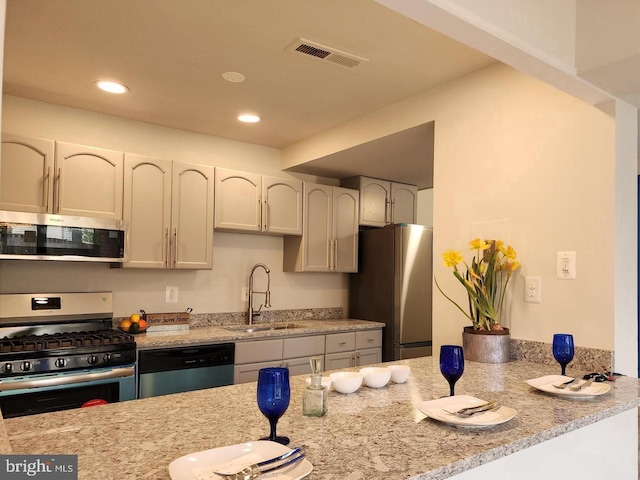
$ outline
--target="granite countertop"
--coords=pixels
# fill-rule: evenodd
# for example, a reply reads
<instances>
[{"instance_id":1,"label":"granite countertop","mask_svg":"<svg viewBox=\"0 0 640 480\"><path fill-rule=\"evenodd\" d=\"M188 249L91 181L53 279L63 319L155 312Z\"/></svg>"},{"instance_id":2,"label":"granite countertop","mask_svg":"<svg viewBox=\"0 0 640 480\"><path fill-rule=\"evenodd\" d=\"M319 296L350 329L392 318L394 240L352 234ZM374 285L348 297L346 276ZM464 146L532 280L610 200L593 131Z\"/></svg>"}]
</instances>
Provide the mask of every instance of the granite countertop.
<instances>
[{"instance_id":1,"label":"granite countertop","mask_svg":"<svg viewBox=\"0 0 640 480\"><path fill-rule=\"evenodd\" d=\"M278 424L278 433L291 437L291 445L308 444L307 457L314 467L309 480L414 478L443 479L639 406L640 381L636 378L620 377L612 385L611 391L594 399L578 401L544 394L527 385L525 379L558 373L558 367L519 361L495 365L467 362L464 374L456 386L456 393L496 400L517 410L518 415L509 422L486 429L454 428L426 418L415 408L417 402L447 395L448 387L432 357L400 361L411 366L411 374L406 384L392 384L380 389L362 388L354 394L329 393L329 413L320 419L303 416L301 402L306 376L296 376L291 379L292 398L290 406ZM24 454L79 454L79 480L169 479L168 466L173 460L187 454L222 446L253 441L268 433L268 423L255 404L255 383L251 383L86 408L5 420L5 426L14 452Z\"/></svg>"},{"instance_id":2,"label":"granite countertop","mask_svg":"<svg viewBox=\"0 0 640 480\"><path fill-rule=\"evenodd\" d=\"M385 327L384 323L353 319L325 319L323 320L295 320L284 323L294 324L296 328L256 331L251 333L238 331L232 331L223 326L193 327L187 330L172 330L153 332L135 335L135 339L138 349L147 349L160 347L244 341L255 339L333 333L362 330L379 329ZM228 325L228 327L239 327L242 325Z\"/></svg>"}]
</instances>

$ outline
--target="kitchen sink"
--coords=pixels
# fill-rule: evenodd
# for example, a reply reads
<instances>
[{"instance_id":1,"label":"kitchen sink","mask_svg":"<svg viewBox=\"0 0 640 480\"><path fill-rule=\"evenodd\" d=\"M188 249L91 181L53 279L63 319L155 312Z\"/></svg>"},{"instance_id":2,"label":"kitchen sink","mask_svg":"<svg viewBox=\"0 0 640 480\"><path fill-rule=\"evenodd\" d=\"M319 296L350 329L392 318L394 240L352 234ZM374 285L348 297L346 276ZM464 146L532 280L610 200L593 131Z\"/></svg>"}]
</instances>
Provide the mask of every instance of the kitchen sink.
<instances>
[{"instance_id":1,"label":"kitchen sink","mask_svg":"<svg viewBox=\"0 0 640 480\"><path fill-rule=\"evenodd\" d=\"M241 325L225 327L228 331L244 332L248 333L264 331L277 330L282 330L289 329L300 328L300 326L295 324L289 323L269 323L267 324Z\"/></svg>"}]
</instances>

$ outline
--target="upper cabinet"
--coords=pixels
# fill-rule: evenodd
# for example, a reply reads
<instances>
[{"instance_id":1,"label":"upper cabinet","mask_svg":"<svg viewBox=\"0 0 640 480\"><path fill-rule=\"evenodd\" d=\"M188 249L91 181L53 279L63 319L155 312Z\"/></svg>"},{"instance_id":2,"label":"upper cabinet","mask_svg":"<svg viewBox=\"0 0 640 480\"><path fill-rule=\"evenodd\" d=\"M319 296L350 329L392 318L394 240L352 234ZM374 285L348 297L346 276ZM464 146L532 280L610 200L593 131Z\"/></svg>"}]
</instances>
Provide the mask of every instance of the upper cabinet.
<instances>
[{"instance_id":1,"label":"upper cabinet","mask_svg":"<svg viewBox=\"0 0 640 480\"><path fill-rule=\"evenodd\" d=\"M215 229L244 232L257 232L284 235L302 235L302 182L294 179L287 179L220 168L215 168Z\"/></svg>"},{"instance_id":2,"label":"upper cabinet","mask_svg":"<svg viewBox=\"0 0 640 480\"><path fill-rule=\"evenodd\" d=\"M417 186L360 176L345 179L341 181L341 185L351 188L357 188L360 192L360 206L359 225L381 227L386 225L400 223L415 223L417 213Z\"/></svg>"},{"instance_id":3,"label":"upper cabinet","mask_svg":"<svg viewBox=\"0 0 640 480\"><path fill-rule=\"evenodd\" d=\"M4 134L2 138L2 159L0 169L0 208L6 210L94 217L122 220L123 153L116 151L39 139L33 139Z\"/></svg>"},{"instance_id":4,"label":"upper cabinet","mask_svg":"<svg viewBox=\"0 0 640 480\"><path fill-rule=\"evenodd\" d=\"M128 153L125 157L124 194L124 218L127 223L127 241L128 261L122 265L126 268L210 269L213 265L213 231L214 167L168 161Z\"/></svg>"},{"instance_id":5,"label":"upper cabinet","mask_svg":"<svg viewBox=\"0 0 640 480\"><path fill-rule=\"evenodd\" d=\"M284 255L283 270L299 272L357 272L358 222L358 191L350 189L304 182L304 199L303 232L302 237L286 237L284 243Z\"/></svg>"}]
</instances>

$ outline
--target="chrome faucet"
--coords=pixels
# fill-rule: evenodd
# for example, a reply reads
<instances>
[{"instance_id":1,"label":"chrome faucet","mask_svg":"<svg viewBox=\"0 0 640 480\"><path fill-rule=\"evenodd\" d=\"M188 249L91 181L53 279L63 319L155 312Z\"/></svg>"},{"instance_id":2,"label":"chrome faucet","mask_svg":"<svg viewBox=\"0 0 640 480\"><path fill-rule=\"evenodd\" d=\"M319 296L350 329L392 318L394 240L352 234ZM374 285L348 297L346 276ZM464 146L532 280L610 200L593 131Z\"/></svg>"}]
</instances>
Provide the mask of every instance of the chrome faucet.
<instances>
[{"instance_id":1,"label":"chrome faucet","mask_svg":"<svg viewBox=\"0 0 640 480\"><path fill-rule=\"evenodd\" d=\"M270 300L270 271L268 267L262 263L258 263L252 267L249 278L248 304L248 324L252 326L254 316L260 315L261 307L269 308L271 307ZM267 275L267 286L265 291L261 292L255 292L253 289L253 280L254 272L258 267L262 267L265 271ZM256 294L265 294L264 304L261 304L257 311L254 313L253 304L253 295Z\"/></svg>"}]
</instances>

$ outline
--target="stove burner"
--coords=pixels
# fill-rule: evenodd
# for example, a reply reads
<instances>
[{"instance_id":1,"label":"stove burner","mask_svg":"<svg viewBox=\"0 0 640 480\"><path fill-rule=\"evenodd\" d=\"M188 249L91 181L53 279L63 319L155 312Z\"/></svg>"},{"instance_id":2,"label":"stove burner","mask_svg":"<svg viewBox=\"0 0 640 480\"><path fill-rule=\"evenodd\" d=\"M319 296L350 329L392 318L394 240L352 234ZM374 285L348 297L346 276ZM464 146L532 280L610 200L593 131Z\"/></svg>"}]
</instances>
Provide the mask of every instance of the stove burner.
<instances>
[{"instance_id":1,"label":"stove burner","mask_svg":"<svg viewBox=\"0 0 640 480\"><path fill-rule=\"evenodd\" d=\"M119 345L130 344L135 342L133 336L125 333L114 330L103 330L105 331L83 332L63 333L39 335L31 335L15 337L5 337L0 340L0 353L21 352L29 352L55 350L68 348L94 346Z\"/></svg>"}]
</instances>

